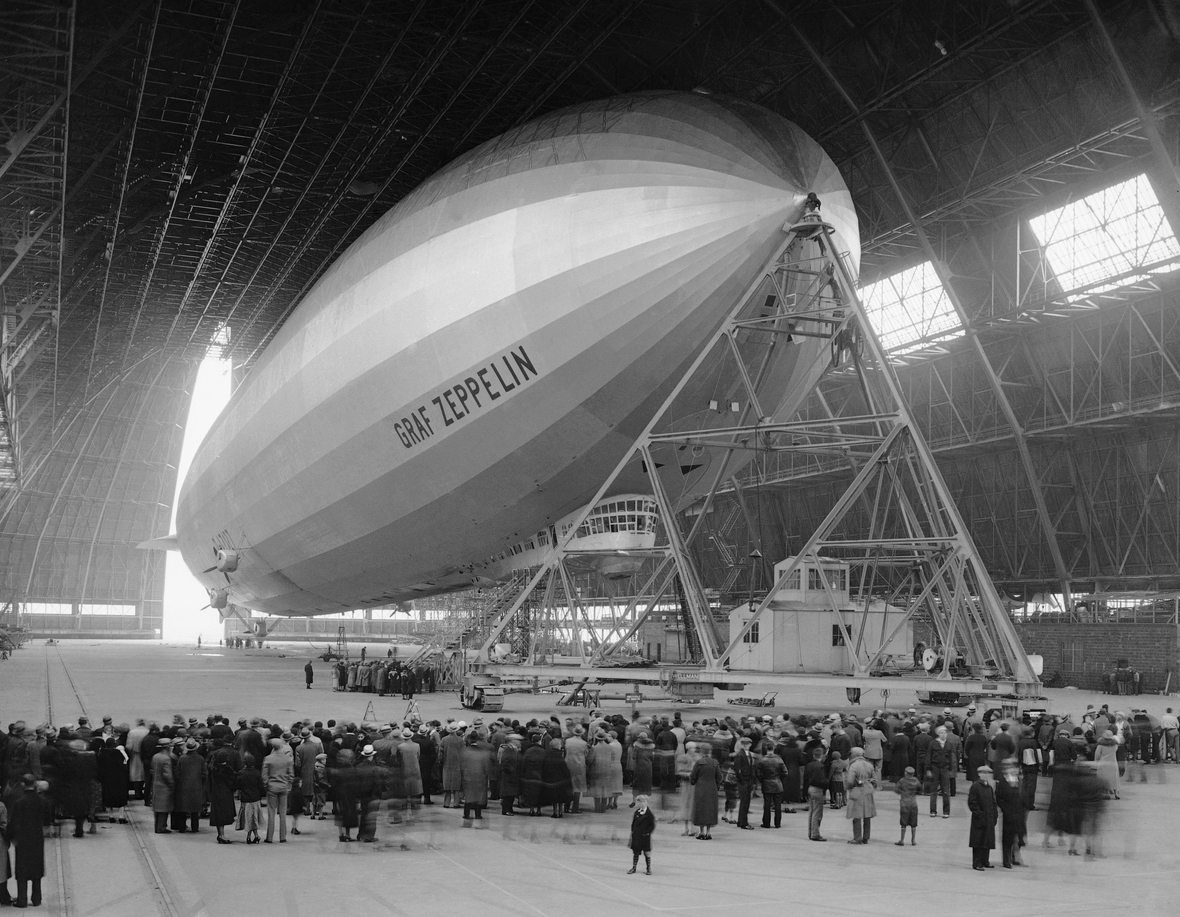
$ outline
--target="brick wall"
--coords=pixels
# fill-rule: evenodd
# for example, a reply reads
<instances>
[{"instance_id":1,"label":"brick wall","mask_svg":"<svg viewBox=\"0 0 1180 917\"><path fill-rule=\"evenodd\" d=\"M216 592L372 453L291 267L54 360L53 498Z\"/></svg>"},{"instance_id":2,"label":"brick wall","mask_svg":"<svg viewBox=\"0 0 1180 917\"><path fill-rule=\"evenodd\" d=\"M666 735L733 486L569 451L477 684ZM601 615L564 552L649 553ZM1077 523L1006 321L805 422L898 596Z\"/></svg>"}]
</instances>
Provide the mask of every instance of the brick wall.
<instances>
[{"instance_id":1,"label":"brick wall","mask_svg":"<svg viewBox=\"0 0 1180 917\"><path fill-rule=\"evenodd\" d=\"M1180 645L1177 628L1172 625L1132 624L1022 624L1017 626L1017 632L1027 652L1044 656L1044 677L1048 678L1057 672L1061 673L1064 684L1092 690L1102 690L1101 673L1112 669L1117 659L1126 659L1131 668L1142 672L1142 692L1155 693L1162 690L1171 671L1171 690L1176 690L1180 682Z\"/></svg>"}]
</instances>

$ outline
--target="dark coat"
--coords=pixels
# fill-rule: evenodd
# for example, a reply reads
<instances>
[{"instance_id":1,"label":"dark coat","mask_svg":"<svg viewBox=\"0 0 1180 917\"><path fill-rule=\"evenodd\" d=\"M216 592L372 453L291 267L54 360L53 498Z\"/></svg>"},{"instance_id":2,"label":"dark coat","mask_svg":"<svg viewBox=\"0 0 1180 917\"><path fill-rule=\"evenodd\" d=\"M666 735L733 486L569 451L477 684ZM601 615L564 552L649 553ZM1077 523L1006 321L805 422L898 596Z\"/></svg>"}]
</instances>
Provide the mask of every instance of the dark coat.
<instances>
[{"instance_id":1,"label":"dark coat","mask_svg":"<svg viewBox=\"0 0 1180 917\"><path fill-rule=\"evenodd\" d=\"M690 776L690 783L693 787L692 823L699 827L710 827L718 823L718 793L721 783L721 772L716 760L710 756L703 756L695 765Z\"/></svg>"},{"instance_id":2,"label":"dark coat","mask_svg":"<svg viewBox=\"0 0 1180 917\"><path fill-rule=\"evenodd\" d=\"M996 782L995 789L997 807L1003 816L1002 834L1007 843L1026 835L1026 812L1019 778L1014 786L1002 775Z\"/></svg>"},{"instance_id":3,"label":"dark coat","mask_svg":"<svg viewBox=\"0 0 1180 917\"><path fill-rule=\"evenodd\" d=\"M783 791L783 785L786 775L785 767L781 758L777 754L771 753L762 757L757 766L757 772L761 782L761 792L766 795L780 795Z\"/></svg>"},{"instance_id":4,"label":"dark coat","mask_svg":"<svg viewBox=\"0 0 1180 917\"><path fill-rule=\"evenodd\" d=\"M977 779L977 769L987 763L988 739L983 733L972 732L965 741L963 748L965 761L966 777L968 781L974 783Z\"/></svg>"},{"instance_id":5,"label":"dark coat","mask_svg":"<svg viewBox=\"0 0 1180 917\"><path fill-rule=\"evenodd\" d=\"M491 762L491 749L489 744L483 741L478 741L464 747L460 758L461 780L461 795L465 805L477 805L482 807L487 805Z\"/></svg>"},{"instance_id":6,"label":"dark coat","mask_svg":"<svg viewBox=\"0 0 1180 917\"><path fill-rule=\"evenodd\" d=\"M102 787L103 807L110 809L125 807L128 802L129 780L129 760L121 748L112 745L103 747L97 754L96 766L99 781Z\"/></svg>"},{"instance_id":7,"label":"dark coat","mask_svg":"<svg viewBox=\"0 0 1180 917\"><path fill-rule=\"evenodd\" d=\"M203 809L206 778L205 759L195 751L181 756L174 764L175 782L175 793L173 811L191 813L199 812Z\"/></svg>"},{"instance_id":8,"label":"dark coat","mask_svg":"<svg viewBox=\"0 0 1180 917\"><path fill-rule=\"evenodd\" d=\"M910 765L911 739L906 733L899 731L894 733L891 743L889 774L895 782L903 777L906 767Z\"/></svg>"},{"instance_id":9,"label":"dark coat","mask_svg":"<svg viewBox=\"0 0 1180 917\"><path fill-rule=\"evenodd\" d=\"M237 785L237 776L242 767L240 754L235 749L222 747L214 750L210 756L208 764L208 790L210 802L209 823L214 826L223 826L234 823L236 813L234 798L234 791Z\"/></svg>"},{"instance_id":10,"label":"dark coat","mask_svg":"<svg viewBox=\"0 0 1180 917\"><path fill-rule=\"evenodd\" d=\"M45 834L40 830L45 824L47 802L34 792L27 792L12 804L12 811L8 813L8 842L17 846L17 869L13 872L17 882L38 879L45 875Z\"/></svg>"},{"instance_id":11,"label":"dark coat","mask_svg":"<svg viewBox=\"0 0 1180 917\"><path fill-rule=\"evenodd\" d=\"M989 850L995 848L995 830L997 819L997 803L994 789L981 781L977 781L971 785L968 797L968 804L971 814L971 821L969 837L969 847Z\"/></svg>"},{"instance_id":12,"label":"dark coat","mask_svg":"<svg viewBox=\"0 0 1180 917\"><path fill-rule=\"evenodd\" d=\"M632 783L632 795L648 795L652 792L653 776L654 744L649 743L638 744L634 745L634 757Z\"/></svg>"},{"instance_id":13,"label":"dark coat","mask_svg":"<svg viewBox=\"0 0 1180 917\"><path fill-rule=\"evenodd\" d=\"M647 808L641 814L637 809L633 815L629 841L628 845L634 853L651 851L651 837L656 824L655 817L651 808Z\"/></svg>"},{"instance_id":14,"label":"dark coat","mask_svg":"<svg viewBox=\"0 0 1180 917\"><path fill-rule=\"evenodd\" d=\"M41 879L45 875L43 826L46 820L46 802L35 792L27 791L13 803L9 816L8 839L16 848L14 876L18 882Z\"/></svg>"},{"instance_id":15,"label":"dark coat","mask_svg":"<svg viewBox=\"0 0 1180 917\"><path fill-rule=\"evenodd\" d=\"M524 752L522 756L521 779L522 798L520 803L531 808L542 806L543 773L545 750L536 744L532 744Z\"/></svg>"},{"instance_id":16,"label":"dark coat","mask_svg":"<svg viewBox=\"0 0 1180 917\"><path fill-rule=\"evenodd\" d=\"M515 797L521 793L521 775L522 757L518 743L507 741L501 747L499 758L499 789L502 796L510 796Z\"/></svg>"},{"instance_id":17,"label":"dark coat","mask_svg":"<svg viewBox=\"0 0 1180 917\"><path fill-rule=\"evenodd\" d=\"M545 755L542 765L542 805L558 805L572 801L572 783L569 769L564 759L562 750L552 745L545 750ZM650 787L650 755L648 761L648 779Z\"/></svg>"},{"instance_id":18,"label":"dark coat","mask_svg":"<svg viewBox=\"0 0 1180 917\"><path fill-rule=\"evenodd\" d=\"M802 779L805 763L803 752L797 741L792 740L776 747L776 752L782 760L785 768L785 776L783 782L784 802L793 803L803 802L805 790Z\"/></svg>"}]
</instances>

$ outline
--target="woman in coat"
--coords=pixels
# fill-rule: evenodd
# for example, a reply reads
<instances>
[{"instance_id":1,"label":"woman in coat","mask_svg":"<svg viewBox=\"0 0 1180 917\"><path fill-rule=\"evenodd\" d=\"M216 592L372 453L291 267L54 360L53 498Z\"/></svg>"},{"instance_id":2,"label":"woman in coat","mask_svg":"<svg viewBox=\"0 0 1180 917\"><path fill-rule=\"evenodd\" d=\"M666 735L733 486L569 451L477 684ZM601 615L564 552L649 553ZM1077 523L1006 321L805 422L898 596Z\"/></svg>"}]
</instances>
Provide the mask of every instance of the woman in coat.
<instances>
[{"instance_id":1,"label":"woman in coat","mask_svg":"<svg viewBox=\"0 0 1180 917\"><path fill-rule=\"evenodd\" d=\"M463 815L465 826L469 826L473 816L475 820L482 820L482 810L488 805L488 789L491 749L489 744L473 732L468 736L460 758L461 782L460 790L463 801Z\"/></svg>"},{"instance_id":2,"label":"woman in coat","mask_svg":"<svg viewBox=\"0 0 1180 917\"><path fill-rule=\"evenodd\" d=\"M192 834L199 831L199 817L204 804L204 790L207 778L205 760L198 752L199 744L194 738L189 738L184 745L184 752L174 764L175 782L173 813L174 825L180 833L184 833L187 827L191 827Z\"/></svg>"},{"instance_id":3,"label":"woman in coat","mask_svg":"<svg viewBox=\"0 0 1180 917\"><path fill-rule=\"evenodd\" d=\"M459 795L461 787L461 762L464 740L458 733L458 724L453 722L447 725L447 734L440 743L439 757L441 762L442 784L444 795L444 808L457 808L459 804Z\"/></svg>"},{"instance_id":4,"label":"woman in coat","mask_svg":"<svg viewBox=\"0 0 1180 917\"><path fill-rule=\"evenodd\" d=\"M401 784L403 795L409 800L411 805L416 807L423 790L423 781L420 763L421 748L413 739L414 734L412 730L407 727L401 731L401 741L396 748L396 766L400 767Z\"/></svg>"},{"instance_id":5,"label":"woman in coat","mask_svg":"<svg viewBox=\"0 0 1180 917\"><path fill-rule=\"evenodd\" d=\"M990 852L995 846L995 829L997 818L997 807L991 768L985 764L977 768L977 780L972 784L968 796L968 806L971 812L971 821L969 837L969 844L973 852L973 869L981 871L994 866L989 862Z\"/></svg>"},{"instance_id":6,"label":"woman in coat","mask_svg":"<svg viewBox=\"0 0 1180 917\"><path fill-rule=\"evenodd\" d=\"M618 740L618 733L612 730L607 732L606 749L608 756L607 770L604 782L604 794L607 798L607 809L617 809L618 797L623 793L623 749Z\"/></svg>"},{"instance_id":7,"label":"woman in coat","mask_svg":"<svg viewBox=\"0 0 1180 917\"><path fill-rule=\"evenodd\" d=\"M858 844L868 844L871 833L871 820L876 814L874 793L877 787L877 781L873 765L865 758L863 748L853 747L850 752L850 761L845 776L845 786L847 803L846 818L853 821L853 838L847 843Z\"/></svg>"},{"instance_id":8,"label":"woman in coat","mask_svg":"<svg viewBox=\"0 0 1180 917\"><path fill-rule=\"evenodd\" d=\"M340 747L335 756L335 765L330 771L331 797L333 801L334 819L339 831L339 841L344 842L352 842L351 830L360 826L359 800L354 770L355 756L353 750Z\"/></svg>"},{"instance_id":9,"label":"woman in coat","mask_svg":"<svg viewBox=\"0 0 1180 917\"><path fill-rule=\"evenodd\" d=\"M552 805L553 809L551 817L562 818L565 808L572 798L570 771L565 761L563 743L560 738L551 738L545 750L545 755L542 766L543 804Z\"/></svg>"},{"instance_id":10,"label":"woman in coat","mask_svg":"<svg viewBox=\"0 0 1180 917\"><path fill-rule=\"evenodd\" d=\"M580 813L580 797L588 792L587 769L587 759L589 747L584 738L584 730L582 726L575 726L572 735L565 741L565 761L570 773L571 785L571 803L567 810L574 814Z\"/></svg>"},{"instance_id":11,"label":"woman in coat","mask_svg":"<svg viewBox=\"0 0 1180 917\"><path fill-rule=\"evenodd\" d=\"M701 755L694 766L689 779L692 790L692 822L698 829L698 839L711 840L711 828L719 822L719 799L718 795L721 784L721 770L716 760L710 753Z\"/></svg>"},{"instance_id":12,"label":"woman in coat","mask_svg":"<svg viewBox=\"0 0 1180 917\"><path fill-rule=\"evenodd\" d=\"M506 739L501 745L499 753L499 787L502 815L515 816L513 805L517 797L521 794L522 738L518 733L509 733Z\"/></svg>"},{"instance_id":13,"label":"woman in coat","mask_svg":"<svg viewBox=\"0 0 1180 917\"><path fill-rule=\"evenodd\" d=\"M605 811L607 802L607 794L606 789L611 756L607 743L606 731L600 730L595 733L594 742L589 748L587 754L587 782L589 793L593 796L595 803L595 812L601 813Z\"/></svg>"},{"instance_id":14,"label":"woman in coat","mask_svg":"<svg viewBox=\"0 0 1180 917\"><path fill-rule=\"evenodd\" d=\"M529 738L529 744L522 756L520 777L522 805L529 807L529 816L537 816L541 814L545 749L541 743L548 736L534 735Z\"/></svg>"},{"instance_id":15,"label":"woman in coat","mask_svg":"<svg viewBox=\"0 0 1180 917\"><path fill-rule=\"evenodd\" d=\"M233 843L223 835L225 826L234 822L236 815L234 792L237 787L238 774L242 767L241 755L231 747L227 747L224 739L213 739L214 749L209 756L207 769L208 781L207 791L210 802L209 824L216 829L217 844Z\"/></svg>"},{"instance_id":16,"label":"woman in coat","mask_svg":"<svg viewBox=\"0 0 1180 917\"><path fill-rule=\"evenodd\" d=\"M651 876L651 837L655 827L655 817L648 805L648 797L644 795L638 795L635 800L637 808L633 816L628 846L631 850L633 855L633 862L628 874L635 874L640 853L644 854L646 866L646 874Z\"/></svg>"},{"instance_id":17,"label":"woman in coat","mask_svg":"<svg viewBox=\"0 0 1180 917\"><path fill-rule=\"evenodd\" d=\"M648 796L652 793L653 781L655 743L645 735L640 735L633 744L633 774L631 787L633 795L632 808L636 807L639 796Z\"/></svg>"},{"instance_id":18,"label":"woman in coat","mask_svg":"<svg viewBox=\"0 0 1180 917\"><path fill-rule=\"evenodd\" d=\"M102 748L98 751L96 763L98 778L102 788L102 807L110 812L110 821L115 821L116 811L126 807L129 797L129 757L124 748L118 745L115 737L111 736L105 742Z\"/></svg>"},{"instance_id":19,"label":"woman in coat","mask_svg":"<svg viewBox=\"0 0 1180 917\"><path fill-rule=\"evenodd\" d=\"M972 783L976 781L978 768L987 763L988 747L988 740L983 731L983 726L981 722L972 722L971 731L964 743L963 750L967 780Z\"/></svg>"},{"instance_id":20,"label":"woman in coat","mask_svg":"<svg viewBox=\"0 0 1180 917\"><path fill-rule=\"evenodd\" d=\"M1097 742L1094 760L1097 766L1097 773L1104 785L1108 797L1119 798L1119 773L1117 755L1118 743L1112 731L1107 729Z\"/></svg>"},{"instance_id":21,"label":"woman in coat","mask_svg":"<svg viewBox=\"0 0 1180 917\"><path fill-rule=\"evenodd\" d=\"M160 834L171 833L168 823L168 818L173 808L173 791L175 780L172 757L169 744L162 741L151 761L151 805L155 820L155 833Z\"/></svg>"}]
</instances>

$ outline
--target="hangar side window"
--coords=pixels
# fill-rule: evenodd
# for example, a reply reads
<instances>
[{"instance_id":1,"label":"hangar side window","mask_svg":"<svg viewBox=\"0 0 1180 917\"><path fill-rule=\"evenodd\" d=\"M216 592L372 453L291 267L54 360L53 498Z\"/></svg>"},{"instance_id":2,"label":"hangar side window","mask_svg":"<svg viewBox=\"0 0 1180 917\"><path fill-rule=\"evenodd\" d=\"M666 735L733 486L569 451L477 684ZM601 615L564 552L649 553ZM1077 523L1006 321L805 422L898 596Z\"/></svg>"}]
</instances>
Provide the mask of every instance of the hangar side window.
<instances>
[{"instance_id":1,"label":"hangar side window","mask_svg":"<svg viewBox=\"0 0 1180 917\"><path fill-rule=\"evenodd\" d=\"M759 643L759 623L755 622L752 626L747 634L743 638L743 643L751 644L755 644Z\"/></svg>"},{"instance_id":2,"label":"hangar side window","mask_svg":"<svg viewBox=\"0 0 1180 917\"><path fill-rule=\"evenodd\" d=\"M30 602L22 604L22 611L28 614L51 615L71 615L73 612L73 606L69 603L56 603Z\"/></svg>"},{"instance_id":3,"label":"hangar side window","mask_svg":"<svg viewBox=\"0 0 1180 917\"><path fill-rule=\"evenodd\" d=\"M136 606L132 604L95 603L87 604L79 605L79 612L83 615L128 616L134 616L136 612Z\"/></svg>"},{"instance_id":4,"label":"hangar side window","mask_svg":"<svg viewBox=\"0 0 1180 917\"><path fill-rule=\"evenodd\" d=\"M1079 672L1084 670L1084 661L1082 643L1077 640L1062 641L1061 650L1062 667L1063 671Z\"/></svg>"},{"instance_id":5,"label":"hangar side window","mask_svg":"<svg viewBox=\"0 0 1180 917\"><path fill-rule=\"evenodd\" d=\"M1144 174L1072 202L1028 221L1061 288L1071 302L1083 299L1085 295L1121 288L1140 282L1151 276L1177 270L1180 248L1148 177Z\"/></svg>"}]
</instances>

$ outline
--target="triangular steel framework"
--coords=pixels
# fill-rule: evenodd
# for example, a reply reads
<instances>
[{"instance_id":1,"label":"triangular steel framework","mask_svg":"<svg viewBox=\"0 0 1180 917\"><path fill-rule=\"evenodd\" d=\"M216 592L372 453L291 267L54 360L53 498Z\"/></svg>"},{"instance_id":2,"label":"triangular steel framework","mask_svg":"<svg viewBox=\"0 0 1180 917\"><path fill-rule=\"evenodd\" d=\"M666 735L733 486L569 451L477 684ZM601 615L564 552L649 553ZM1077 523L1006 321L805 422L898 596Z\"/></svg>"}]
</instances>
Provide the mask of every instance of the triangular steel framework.
<instances>
[{"instance_id":1,"label":"triangular steel framework","mask_svg":"<svg viewBox=\"0 0 1180 917\"><path fill-rule=\"evenodd\" d=\"M852 608L842 607L824 582L847 652L847 675L859 678L880 674L885 649L910 621L920 616L959 668L944 665L927 680L947 682L965 673L995 689L1034 695L1040 686L1022 645L899 387L899 383L861 304L849 259L840 253L834 229L822 219L813 197L801 222L785 226L781 244L578 519L491 626L476 663L489 663L488 651L532 591L544 585L543 609L576 637L584 626L589 634L589 652L574 638L583 665L601 665L632 637L676 581L699 641L703 675L728 675L731 658L796 568L837 559L852 566ZM720 491L737 485L736 477L753 457L772 453L835 456L854 471L853 480L758 603L751 594L751 616L726 642L720 638L691 550ZM647 555L643 584L604 640L598 638L572 584L571 568L582 553L568 548L576 530L628 466L641 461L661 511L661 537ZM861 396L818 419L801 411L826 376L833 373L854 374ZM687 451L707 467L708 485L673 493L669 471ZM882 599L900 611L869 626L869 602ZM687 395L699 396L703 377L719 395L708 407L684 403Z\"/></svg>"}]
</instances>

